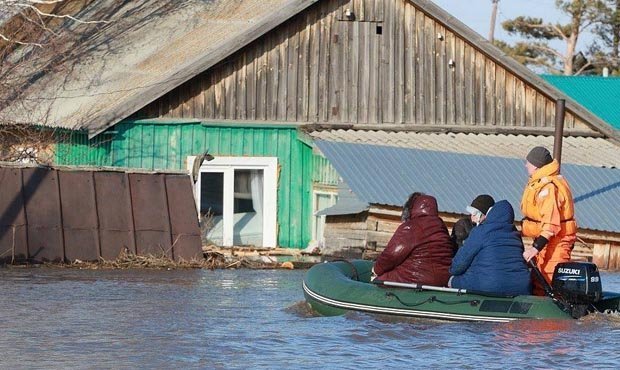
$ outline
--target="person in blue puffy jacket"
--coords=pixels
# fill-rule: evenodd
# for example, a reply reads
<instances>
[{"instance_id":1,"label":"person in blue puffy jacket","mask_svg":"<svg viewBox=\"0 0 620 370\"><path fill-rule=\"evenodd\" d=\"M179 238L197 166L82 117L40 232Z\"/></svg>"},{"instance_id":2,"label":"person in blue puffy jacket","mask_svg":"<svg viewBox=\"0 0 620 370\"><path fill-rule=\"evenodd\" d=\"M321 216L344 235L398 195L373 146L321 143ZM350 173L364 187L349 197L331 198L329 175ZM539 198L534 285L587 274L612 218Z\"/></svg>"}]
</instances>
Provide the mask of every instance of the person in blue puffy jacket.
<instances>
[{"instance_id":1,"label":"person in blue puffy jacket","mask_svg":"<svg viewBox=\"0 0 620 370\"><path fill-rule=\"evenodd\" d=\"M531 283L529 270L522 256L524 247L520 234L514 226L514 210L508 201L502 199L489 209L485 220L471 231L463 246L458 251L454 257L449 271L452 276L449 282L449 287L507 295L526 295L531 294Z\"/></svg>"}]
</instances>

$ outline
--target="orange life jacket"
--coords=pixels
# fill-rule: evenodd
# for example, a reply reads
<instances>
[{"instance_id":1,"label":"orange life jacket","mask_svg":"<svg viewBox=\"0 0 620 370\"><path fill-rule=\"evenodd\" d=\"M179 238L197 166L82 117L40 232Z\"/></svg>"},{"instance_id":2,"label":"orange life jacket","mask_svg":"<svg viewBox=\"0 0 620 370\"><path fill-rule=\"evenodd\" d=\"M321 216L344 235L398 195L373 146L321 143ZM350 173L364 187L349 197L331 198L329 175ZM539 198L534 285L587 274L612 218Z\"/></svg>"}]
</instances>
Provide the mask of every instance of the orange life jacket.
<instances>
[{"instance_id":1,"label":"orange life jacket","mask_svg":"<svg viewBox=\"0 0 620 370\"><path fill-rule=\"evenodd\" d=\"M536 237L541 235L548 239L553 237L576 234L577 226L574 216L574 202L570 188L564 177L559 174L559 163L555 160L534 172L526 185L521 203L521 209L525 218L522 223L522 234L527 237Z\"/></svg>"}]
</instances>

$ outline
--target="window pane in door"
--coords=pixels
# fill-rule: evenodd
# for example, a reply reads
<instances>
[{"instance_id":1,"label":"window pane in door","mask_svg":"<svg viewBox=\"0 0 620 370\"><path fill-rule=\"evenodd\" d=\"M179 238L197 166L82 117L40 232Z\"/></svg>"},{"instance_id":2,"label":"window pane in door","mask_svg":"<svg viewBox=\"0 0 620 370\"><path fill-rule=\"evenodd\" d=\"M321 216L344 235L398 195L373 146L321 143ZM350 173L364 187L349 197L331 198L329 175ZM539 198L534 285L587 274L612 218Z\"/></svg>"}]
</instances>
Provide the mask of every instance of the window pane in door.
<instances>
[{"instance_id":1,"label":"window pane in door","mask_svg":"<svg viewBox=\"0 0 620 370\"><path fill-rule=\"evenodd\" d=\"M263 246L263 170L234 170L234 230L233 243L236 245L246 245Z\"/></svg>"},{"instance_id":2,"label":"window pane in door","mask_svg":"<svg viewBox=\"0 0 620 370\"><path fill-rule=\"evenodd\" d=\"M224 174L220 172L201 172L200 206L200 214L201 232L204 242L222 246L223 240L223 202Z\"/></svg>"},{"instance_id":3,"label":"window pane in door","mask_svg":"<svg viewBox=\"0 0 620 370\"><path fill-rule=\"evenodd\" d=\"M252 172L256 172L258 171L242 170L235 170L234 183L234 213L254 212L251 188Z\"/></svg>"}]
</instances>

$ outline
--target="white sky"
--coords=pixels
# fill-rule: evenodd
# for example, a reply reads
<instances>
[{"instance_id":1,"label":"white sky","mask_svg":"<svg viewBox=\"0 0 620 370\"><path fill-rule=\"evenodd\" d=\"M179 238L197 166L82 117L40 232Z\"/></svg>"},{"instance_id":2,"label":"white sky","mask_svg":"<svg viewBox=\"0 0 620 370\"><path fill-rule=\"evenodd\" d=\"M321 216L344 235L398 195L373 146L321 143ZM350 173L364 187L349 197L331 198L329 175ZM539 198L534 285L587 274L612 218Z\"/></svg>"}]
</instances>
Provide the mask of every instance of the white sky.
<instances>
[{"instance_id":1,"label":"white sky","mask_svg":"<svg viewBox=\"0 0 620 370\"><path fill-rule=\"evenodd\" d=\"M568 19L555 6L555 0L499 0L499 8L495 31L495 38L512 42L517 39L511 37L501 28L501 23L506 20L514 18L521 15L526 16L538 17L549 22L558 22L565 23ZM490 18L492 7L492 0L431 0L460 20L475 31L486 38L488 35L490 27ZM552 46L564 52L565 45L562 41L553 42ZM591 39L591 35L585 34L580 37L578 48L584 45L583 41Z\"/></svg>"}]
</instances>

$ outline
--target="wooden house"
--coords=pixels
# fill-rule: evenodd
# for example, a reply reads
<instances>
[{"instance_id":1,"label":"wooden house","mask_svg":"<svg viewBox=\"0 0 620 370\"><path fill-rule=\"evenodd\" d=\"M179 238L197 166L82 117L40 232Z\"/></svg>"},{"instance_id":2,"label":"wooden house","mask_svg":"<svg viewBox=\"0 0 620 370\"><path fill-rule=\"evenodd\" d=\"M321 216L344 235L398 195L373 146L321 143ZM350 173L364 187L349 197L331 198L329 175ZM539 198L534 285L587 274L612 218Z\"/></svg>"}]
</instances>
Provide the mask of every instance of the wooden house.
<instances>
[{"instance_id":1,"label":"wooden house","mask_svg":"<svg viewBox=\"0 0 620 370\"><path fill-rule=\"evenodd\" d=\"M550 136L554 128L556 99L566 99L565 135L593 140L620 154L620 135L604 121L507 56L429 0L218 0L171 6L168 1L139 0L128 3L115 0L87 1L79 16L96 16L109 23L80 26L65 20L58 31L79 36L58 47L59 58L39 58L36 64L48 67L25 73L19 91L1 96L0 119L42 125L72 132L69 140L58 140L56 162L68 165L99 165L149 169L192 169L194 159L207 151L216 158L199 166L195 189L198 210L212 222L209 238L217 244L301 248L322 237L324 217L316 212L336 202L338 174L316 147L314 136L339 129L373 133L434 133L447 136L460 133L480 135L489 146L503 138L533 137L532 143ZM8 61L18 61L18 47Z\"/></svg>"}]
</instances>

